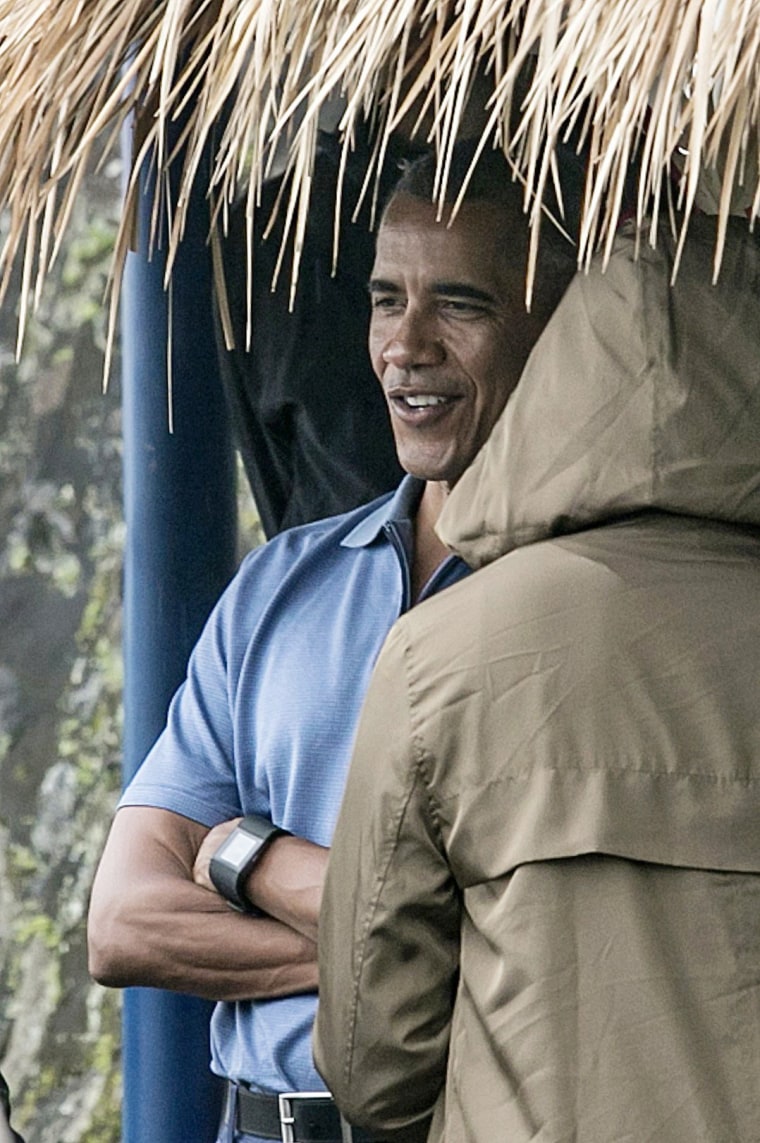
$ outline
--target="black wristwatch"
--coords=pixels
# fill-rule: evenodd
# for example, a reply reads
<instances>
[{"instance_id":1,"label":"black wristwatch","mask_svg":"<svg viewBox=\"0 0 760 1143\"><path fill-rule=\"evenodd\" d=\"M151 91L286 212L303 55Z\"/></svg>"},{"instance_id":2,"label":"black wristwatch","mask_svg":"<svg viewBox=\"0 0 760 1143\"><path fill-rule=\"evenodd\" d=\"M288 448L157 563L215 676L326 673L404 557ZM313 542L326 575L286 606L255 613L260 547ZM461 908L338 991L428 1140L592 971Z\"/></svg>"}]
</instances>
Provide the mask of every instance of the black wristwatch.
<instances>
[{"instance_id":1,"label":"black wristwatch","mask_svg":"<svg viewBox=\"0 0 760 1143\"><path fill-rule=\"evenodd\" d=\"M244 817L213 854L209 868L209 876L217 891L236 909L249 913L259 913L245 895L244 888L247 877L270 843L278 836L289 835L289 831L276 826L264 816L251 814Z\"/></svg>"}]
</instances>

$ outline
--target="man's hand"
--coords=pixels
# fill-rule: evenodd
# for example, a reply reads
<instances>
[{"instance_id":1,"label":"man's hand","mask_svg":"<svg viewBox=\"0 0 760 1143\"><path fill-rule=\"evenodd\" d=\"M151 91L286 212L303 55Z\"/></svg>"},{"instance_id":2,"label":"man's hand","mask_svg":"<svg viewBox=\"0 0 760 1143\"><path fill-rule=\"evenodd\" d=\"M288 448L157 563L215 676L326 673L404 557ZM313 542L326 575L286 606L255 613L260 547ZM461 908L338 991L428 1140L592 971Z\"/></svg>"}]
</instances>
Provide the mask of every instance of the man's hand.
<instances>
[{"instance_id":1,"label":"man's hand","mask_svg":"<svg viewBox=\"0 0 760 1143\"><path fill-rule=\"evenodd\" d=\"M300 838L289 836L279 836L272 841L254 866L245 883L245 895L250 902L264 913L282 922L316 942L319 912L324 878L329 850ZM217 892L209 876L209 864L214 853L242 819L237 817L212 828L203 839L194 862L193 877L196 884L213 892Z\"/></svg>"},{"instance_id":2,"label":"man's hand","mask_svg":"<svg viewBox=\"0 0 760 1143\"><path fill-rule=\"evenodd\" d=\"M193 879L197 885L213 892L218 892L209 877L209 867L212 856L243 818L238 817L228 821L222 822L210 829L203 840L194 861L193 870Z\"/></svg>"}]
</instances>

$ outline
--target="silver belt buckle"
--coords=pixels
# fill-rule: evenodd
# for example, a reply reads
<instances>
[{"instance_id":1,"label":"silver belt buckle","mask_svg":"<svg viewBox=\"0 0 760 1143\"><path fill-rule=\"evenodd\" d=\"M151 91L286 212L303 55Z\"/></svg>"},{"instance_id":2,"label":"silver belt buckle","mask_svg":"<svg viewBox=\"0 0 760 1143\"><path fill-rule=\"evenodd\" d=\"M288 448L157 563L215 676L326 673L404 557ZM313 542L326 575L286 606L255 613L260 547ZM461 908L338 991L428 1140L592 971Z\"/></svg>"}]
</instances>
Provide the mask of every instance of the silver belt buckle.
<instances>
[{"instance_id":1,"label":"silver belt buckle","mask_svg":"<svg viewBox=\"0 0 760 1143\"><path fill-rule=\"evenodd\" d=\"M293 1091L278 1094L280 1126L282 1143L297 1143L295 1132L295 1119L292 1104L293 1100L319 1099L328 1101L332 1098L329 1093L324 1091L316 1092Z\"/></svg>"}]
</instances>

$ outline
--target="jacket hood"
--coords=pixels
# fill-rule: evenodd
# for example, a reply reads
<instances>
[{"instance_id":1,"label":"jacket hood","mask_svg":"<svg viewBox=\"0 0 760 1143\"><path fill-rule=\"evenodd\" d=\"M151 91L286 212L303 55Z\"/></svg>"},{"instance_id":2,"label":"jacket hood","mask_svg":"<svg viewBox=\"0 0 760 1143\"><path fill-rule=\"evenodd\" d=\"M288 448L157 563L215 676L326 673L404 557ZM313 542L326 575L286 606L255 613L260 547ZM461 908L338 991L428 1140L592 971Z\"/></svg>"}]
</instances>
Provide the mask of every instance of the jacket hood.
<instances>
[{"instance_id":1,"label":"jacket hood","mask_svg":"<svg viewBox=\"0 0 760 1143\"><path fill-rule=\"evenodd\" d=\"M488 441L448 497L437 528L442 540L476 568L517 547L555 535L580 530L632 512L651 509L748 525L760 525L760 247L742 222L729 229L719 282L713 286L714 219L693 219L675 284L671 284L675 247L665 236L656 249L637 247L634 233L621 233L605 271L598 263L575 277L532 352L521 377Z\"/></svg>"}]
</instances>

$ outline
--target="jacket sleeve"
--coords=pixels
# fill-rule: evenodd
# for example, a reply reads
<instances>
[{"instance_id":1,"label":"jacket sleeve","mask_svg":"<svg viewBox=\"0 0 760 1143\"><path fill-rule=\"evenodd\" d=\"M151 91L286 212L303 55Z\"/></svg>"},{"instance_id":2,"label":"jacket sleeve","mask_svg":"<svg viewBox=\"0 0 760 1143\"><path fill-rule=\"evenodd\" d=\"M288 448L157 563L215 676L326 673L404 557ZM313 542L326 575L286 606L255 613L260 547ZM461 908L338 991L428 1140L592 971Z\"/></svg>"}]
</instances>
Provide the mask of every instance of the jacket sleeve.
<instances>
[{"instance_id":1,"label":"jacket sleeve","mask_svg":"<svg viewBox=\"0 0 760 1143\"><path fill-rule=\"evenodd\" d=\"M319 927L320 1000L314 1040L316 1064L347 1120L381 1137L409 1143L426 1138L433 1110L445 1080L450 1024L459 963L460 894L447 865L426 785L424 752L413 727L406 676L406 652L403 624L394 628L379 659L359 725L354 756L330 857Z\"/></svg>"}]
</instances>

